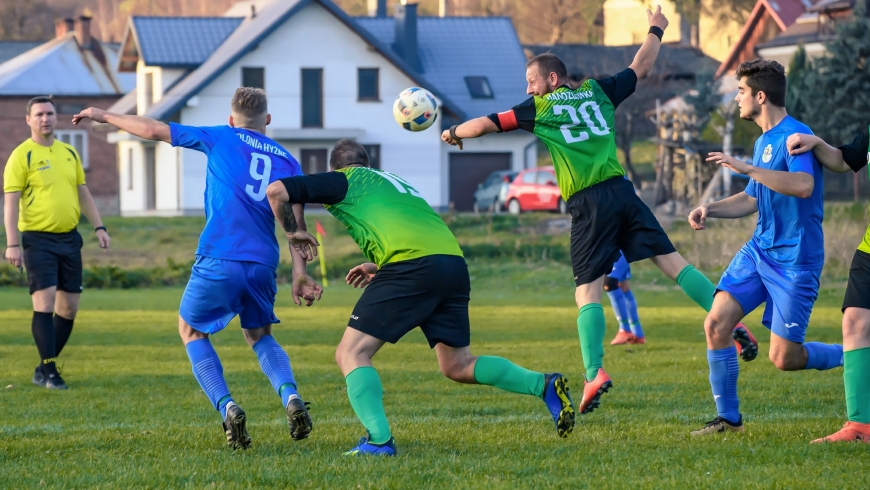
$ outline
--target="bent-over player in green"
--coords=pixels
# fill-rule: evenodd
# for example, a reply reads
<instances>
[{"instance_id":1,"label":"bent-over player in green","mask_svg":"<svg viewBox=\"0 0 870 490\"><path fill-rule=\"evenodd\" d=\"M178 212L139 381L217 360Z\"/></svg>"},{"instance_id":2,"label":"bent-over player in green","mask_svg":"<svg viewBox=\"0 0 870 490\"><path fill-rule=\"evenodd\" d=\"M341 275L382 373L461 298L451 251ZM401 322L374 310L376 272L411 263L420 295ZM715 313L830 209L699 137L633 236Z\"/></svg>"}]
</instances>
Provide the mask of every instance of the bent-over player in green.
<instances>
[{"instance_id":1,"label":"bent-over player in green","mask_svg":"<svg viewBox=\"0 0 870 490\"><path fill-rule=\"evenodd\" d=\"M605 318L600 299L605 277L622 252L629 263L649 258L693 300L707 312L711 309L716 286L681 257L651 211L639 198L616 157L614 114L618 105L633 93L638 80L649 73L659 52L662 34L668 23L659 6L654 13L648 10L649 34L629 67L614 76L596 80L586 80L579 88L571 89L566 66L557 56L548 53L536 56L527 63L527 92L531 97L508 111L471 120L443 132L442 140L461 149L463 139L479 137L491 133L522 129L536 134L549 148L562 196L572 217L571 238L571 258L576 288L575 298L579 311L577 323L586 375L583 397L578 407L581 414L589 413L598 407L601 396L612 387L611 379L603 369ZM740 323L733 331L743 360L753 360L757 354L757 343Z\"/></svg>"},{"instance_id":2,"label":"bent-over player in green","mask_svg":"<svg viewBox=\"0 0 870 490\"><path fill-rule=\"evenodd\" d=\"M342 339L336 351L336 360L345 378L351 406L368 432L348 454L395 455L396 450L384 409L382 384L370 360L386 342L394 343L419 325L436 354L441 370L446 377L461 383L492 385L507 391L539 397L546 403L561 437L567 437L573 430L575 417L567 379L558 373L547 374L530 371L500 357L474 356L470 353L470 329L468 311L470 278L459 244L447 226L413 187L396 175L370 168L367 154L361 145L351 140L340 140L330 155L331 172L283 179L270 185L267 194L273 210L292 241L308 234L297 229L293 213L284 211L290 203L320 203L343 224L371 262L353 268L347 275L347 282L355 287L367 287L354 308ZM316 243L315 239L309 235L303 239Z\"/></svg>"}]
</instances>

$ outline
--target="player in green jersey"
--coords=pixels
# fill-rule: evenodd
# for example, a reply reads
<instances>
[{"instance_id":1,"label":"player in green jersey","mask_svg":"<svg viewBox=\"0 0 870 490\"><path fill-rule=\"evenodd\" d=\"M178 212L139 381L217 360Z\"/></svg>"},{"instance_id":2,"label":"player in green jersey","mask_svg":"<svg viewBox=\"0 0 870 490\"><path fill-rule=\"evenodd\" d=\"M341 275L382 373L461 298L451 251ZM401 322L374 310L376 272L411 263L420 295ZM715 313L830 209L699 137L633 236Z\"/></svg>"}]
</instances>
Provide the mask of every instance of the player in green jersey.
<instances>
[{"instance_id":1,"label":"player in green jersey","mask_svg":"<svg viewBox=\"0 0 870 490\"><path fill-rule=\"evenodd\" d=\"M861 441L870 444L870 228L869 226L853 257L842 308L843 351L844 379L848 421L839 432L811 442ZM832 147L817 136L806 134L794 134L786 141L789 152L793 155L811 151L821 164L830 170L839 173L851 171L858 172L867 165L870 158L870 128L856 135L850 143L838 148Z\"/></svg>"},{"instance_id":2,"label":"player in green jersey","mask_svg":"<svg viewBox=\"0 0 870 490\"><path fill-rule=\"evenodd\" d=\"M382 384L370 360L386 342L394 343L419 325L435 352L442 372L448 378L461 383L491 385L511 392L537 396L545 402L561 437L567 437L574 428L574 411L567 380L559 373L544 374L527 370L505 359L491 356L473 356L470 352L470 330L468 312L470 278L459 244L446 225L414 188L398 176L370 168L367 154L361 145L351 140L340 140L330 155L331 172L283 179L270 185L267 192L272 209L283 224L292 245L301 242L316 244L316 240L296 226L294 213L284 211L289 203L322 203L329 212L345 225L351 236L371 262L353 268L347 275L347 282L355 287L367 287L354 309L336 353L336 360L345 378L351 406L368 433L348 454L395 455L395 446L384 410Z\"/></svg>"},{"instance_id":3,"label":"player in green jersey","mask_svg":"<svg viewBox=\"0 0 870 490\"><path fill-rule=\"evenodd\" d=\"M586 375L583 398L578 408L583 415L598 407L601 396L613 386L602 366L605 322L601 301L601 292L605 274L610 271L622 250L629 263L649 258L669 277L677 282L687 295L707 311L711 309L715 287L711 282L678 254L652 212L636 195L632 184L623 178L624 172L616 157L614 113L618 105L634 92L637 81L649 73L659 52L662 34L669 23L658 6L655 13L648 10L649 34L629 67L612 77L586 81L577 89L570 88L565 64L553 54L540 54L528 61L526 75L530 98L506 112L473 119L443 132L442 138L447 144L462 146L462 139L479 137L490 133L522 129L533 133L546 144L551 154L562 197L567 203L572 216L571 256L576 288L575 297L579 312L577 322ZM740 335L747 342L739 346L744 360L752 360L758 353L752 335ZM735 330L746 329L741 323Z\"/></svg>"}]
</instances>

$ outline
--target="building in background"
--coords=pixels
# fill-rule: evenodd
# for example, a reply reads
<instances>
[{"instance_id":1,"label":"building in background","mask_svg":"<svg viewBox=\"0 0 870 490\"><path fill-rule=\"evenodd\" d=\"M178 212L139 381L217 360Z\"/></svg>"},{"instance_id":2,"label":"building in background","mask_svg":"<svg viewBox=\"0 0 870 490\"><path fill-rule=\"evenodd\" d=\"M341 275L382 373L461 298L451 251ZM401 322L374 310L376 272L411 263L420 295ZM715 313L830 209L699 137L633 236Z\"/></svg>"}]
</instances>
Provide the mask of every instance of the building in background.
<instances>
[{"instance_id":1,"label":"building in background","mask_svg":"<svg viewBox=\"0 0 870 490\"><path fill-rule=\"evenodd\" d=\"M57 21L55 38L45 43L32 43L16 41L0 42L0 56L10 56L0 67L0 165L4 165L12 151L22 142L30 137L30 129L25 122L27 100L35 96L52 95L58 113L57 138L74 146L80 154L90 189L101 215L119 214L118 179L116 147L107 141L107 133L95 131L90 122L74 127L71 122L72 115L89 106L108 108L135 87L135 76L128 74L119 74L116 69L118 47L91 37L89 16L82 16L77 19L62 19Z\"/></svg>"},{"instance_id":2,"label":"building in background","mask_svg":"<svg viewBox=\"0 0 870 490\"><path fill-rule=\"evenodd\" d=\"M757 45L756 49L760 57L778 61L788 68L792 58L800 45L804 47L808 59L816 58L825 54L826 50L825 43L835 37L834 26L838 20L851 17L856 0L821 0L811 7L786 29L773 38Z\"/></svg>"},{"instance_id":3,"label":"building in background","mask_svg":"<svg viewBox=\"0 0 870 490\"><path fill-rule=\"evenodd\" d=\"M417 17L416 5L398 5L394 17L387 17L387 0L372 1L371 17L351 17L329 0L297 0L274 2L249 1L236 4L224 17L132 17L122 43L119 71L136 75L136 89L115 104L111 110L192 125L219 125L227 122L231 97L238 86L264 87L268 95L272 122L266 134L286 147L300 162L305 173L326 172L330 148L341 138L353 138L367 147L374 166L402 175L437 209L471 210L475 188L494 170L520 169L535 164L535 136L519 131L466 142L463 152L440 142L440 129L466 119L508 109L526 98L525 57L509 18ZM169 215L202 214L207 158L198 152L140 140L124 132L114 132L110 138L119 148L121 214L126 215ZM392 104L399 91L412 86L426 87L440 100L439 123L419 134L406 131L393 122Z\"/></svg>"}]
</instances>

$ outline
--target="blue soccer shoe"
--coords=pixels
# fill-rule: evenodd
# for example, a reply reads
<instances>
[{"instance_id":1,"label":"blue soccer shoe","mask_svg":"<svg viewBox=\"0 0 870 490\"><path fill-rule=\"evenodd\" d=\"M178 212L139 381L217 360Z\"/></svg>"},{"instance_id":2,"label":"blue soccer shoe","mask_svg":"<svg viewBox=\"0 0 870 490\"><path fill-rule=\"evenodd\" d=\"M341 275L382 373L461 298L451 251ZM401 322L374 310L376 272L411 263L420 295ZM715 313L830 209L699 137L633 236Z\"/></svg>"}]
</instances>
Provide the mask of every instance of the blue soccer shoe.
<instances>
[{"instance_id":1,"label":"blue soccer shoe","mask_svg":"<svg viewBox=\"0 0 870 490\"><path fill-rule=\"evenodd\" d=\"M344 453L347 456L365 455L388 456L396 456L397 452L394 439L392 437L386 442L382 444L374 444L369 441L369 434L361 438L356 447Z\"/></svg>"},{"instance_id":2,"label":"blue soccer shoe","mask_svg":"<svg viewBox=\"0 0 870 490\"><path fill-rule=\"evenodd\" d=\"M573 402L570 396L568 381L562 374L557 373L546 374L544 392L542 398L551 414L556 426L557 432L560 437L565 438L573 431L575 423L575 412Z\"/></svg>"}]
</instances>

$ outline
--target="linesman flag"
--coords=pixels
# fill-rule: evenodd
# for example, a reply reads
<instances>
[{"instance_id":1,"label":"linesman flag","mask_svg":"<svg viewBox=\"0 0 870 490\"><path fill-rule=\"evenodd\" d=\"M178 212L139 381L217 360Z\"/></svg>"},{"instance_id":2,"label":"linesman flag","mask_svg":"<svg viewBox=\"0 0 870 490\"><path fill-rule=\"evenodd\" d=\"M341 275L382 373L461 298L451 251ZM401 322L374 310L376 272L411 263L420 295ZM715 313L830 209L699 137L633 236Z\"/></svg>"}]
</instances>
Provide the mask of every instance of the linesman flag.
<instances>
[{"instance_id":1,"label":"linesman flag","mask_svg":"<svg viewBox=\"0 0 870 490\"><path fill-rule=\"evenodd\" d=\"M318 252L323 288L328 287L327 271L326 266L326 260L324 252L324 242L323 237L327 235L319 221L316 221L316 238L320 244L318 247Z\"/></svg>"}]
</instances>

